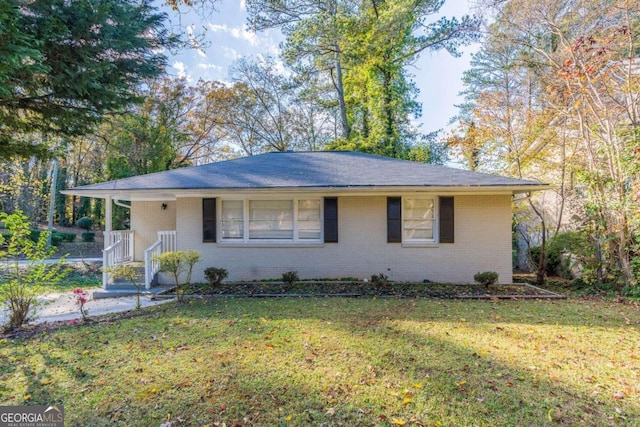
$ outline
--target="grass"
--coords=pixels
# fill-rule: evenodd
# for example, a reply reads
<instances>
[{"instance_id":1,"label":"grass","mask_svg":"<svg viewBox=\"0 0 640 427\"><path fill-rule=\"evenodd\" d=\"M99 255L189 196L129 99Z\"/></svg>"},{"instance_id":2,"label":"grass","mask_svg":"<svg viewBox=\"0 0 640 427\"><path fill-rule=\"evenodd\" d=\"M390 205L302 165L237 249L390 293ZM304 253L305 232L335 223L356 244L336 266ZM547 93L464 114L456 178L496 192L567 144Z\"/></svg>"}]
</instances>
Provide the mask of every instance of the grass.
<instances>
[{"instance_id":1,"label":"grass","mask_svg":"<svg viewBox=\"0 0 640 427\"><path fill-rule=\"evenodd\" d=\"M63 403L68 426L125 425L129 426L170 425L365 426L415 425L427 426L640 425L640 313L638 307L599 300L537 301L440 301L417 299L284 298L280 299L226 299L156 307L137 317L98 324L66 327L28 339L6 340L0 343L0 405Z\"/></svg>"}]
</instances>

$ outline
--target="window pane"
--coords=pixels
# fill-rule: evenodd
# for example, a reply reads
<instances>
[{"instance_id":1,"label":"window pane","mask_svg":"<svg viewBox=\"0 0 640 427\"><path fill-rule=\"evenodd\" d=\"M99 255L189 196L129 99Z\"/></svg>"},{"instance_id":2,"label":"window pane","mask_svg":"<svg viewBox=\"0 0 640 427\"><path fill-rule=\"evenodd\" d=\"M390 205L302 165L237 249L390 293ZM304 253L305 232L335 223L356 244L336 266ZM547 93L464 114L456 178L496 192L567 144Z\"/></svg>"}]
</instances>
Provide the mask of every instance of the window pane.
<instances>
[{"instance_id":1,"label":"window pane","mask_svg":"<svg viewBox=\"0 0 640 427\"><path fill-rule=\"evenodd\" d=\"M403 204L404 208L403 215L403 240L407 241L414 240L434 240L434 234L433 228L434 224L434 199L405 199Z\"/></svg>"},{"instance_id":2,"label":"window pane","mask_svg":"<svg viewBox=\"0 0 640 427\"><path fill-rule=\"evenodd\" d=\"M320 200L298 200L298 239L305 240L319 240L321 237L321 219Z\"/></svg>"},{"instance_id":3,"label":"window pane","mask_svg":"<svg viewBox=\"0 0 640 427\"><path fill-rule=\"evenodd\" d=\"M263 200L258 201L249 201L249 239L293 239L293 200Z\"/></svg>"},{"instance_id":4,"label":"window pane","mask_svg":"<svg viewBox=\"0 0 640 427\"><path fill-rule=\"evenodd\" d=\"M434 201L431 199L406 199L404 206L404 219L433 218L434 210Z\"/></svg>"},{"instance_id":5,"label":"window pane","mask_svg":"<svg viewBox=\"0 0 640 427\"><path fill-rule=\"evenodd\" d=\"M242 239L244 235L243 206L243 201L225 200L222 201L221 216L221 233L223 239Z\"/></svg>"}]
</instances>

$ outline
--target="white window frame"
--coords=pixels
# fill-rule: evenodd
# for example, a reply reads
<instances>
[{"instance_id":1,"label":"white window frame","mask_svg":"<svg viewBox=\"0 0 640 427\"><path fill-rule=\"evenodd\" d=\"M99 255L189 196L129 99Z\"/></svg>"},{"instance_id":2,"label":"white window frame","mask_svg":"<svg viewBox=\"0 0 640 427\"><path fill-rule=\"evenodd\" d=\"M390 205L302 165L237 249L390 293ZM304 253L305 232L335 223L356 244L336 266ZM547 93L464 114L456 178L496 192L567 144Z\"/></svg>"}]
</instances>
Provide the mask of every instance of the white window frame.
<instances>
[{"instance_id":1,"label":"white window frame","mask_svg":"<svg viewBox=\"0 0 640 427\"><path fill-rule=\"evenodd\" d=\"M402 243L410 245L417 244L437 244L439 240L438 230L439 232L439 197L435 196L410 196L401 196L401 229ZM433 202L433 237L429 239L419 238L415 238L411 239L405 238L405 221L412 220L404 215L407 211L406 204L407 200L429 200Z\"/></svg>"},{"instance_id":2,"label":"white window frame","mask_svg":"<svg viewBox=\"0 0 640 427\"><path fill-rule=\"evenodd\" d=\"M226 198L220 198L220 203L217 204L217 242L231 245L236 244L267 244L275 246L293 244L303 245L308 244L315 245L324 242L324 205L322 197L306 197L302 196L293 198L279 197L258 197L236 198L232 197ZM293 239L249 239L250 205L250 201L292 201L293 205ZM300 200L317 200L319 204L320 215L319 219L320 231L319 239L299 239L298 216L298 205ZM243 238L224 238L222 234L222 206L225 201L241 201L243 206Z\"/></svg>"}]
</instances>

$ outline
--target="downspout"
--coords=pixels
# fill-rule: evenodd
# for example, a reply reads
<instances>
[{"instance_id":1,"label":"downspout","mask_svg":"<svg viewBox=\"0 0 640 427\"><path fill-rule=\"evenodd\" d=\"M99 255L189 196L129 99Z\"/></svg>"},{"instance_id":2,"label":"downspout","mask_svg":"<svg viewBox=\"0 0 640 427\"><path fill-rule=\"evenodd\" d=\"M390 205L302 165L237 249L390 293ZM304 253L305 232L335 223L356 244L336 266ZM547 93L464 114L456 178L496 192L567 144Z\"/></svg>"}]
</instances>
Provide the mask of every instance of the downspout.
<instances>
[{"instance_id":1,"label":"downspout","mask_svg":"<svg viewBox=\"0 0 640 427\"><path fill-rule=\"evenodd\" d=\"M113 199L113 203L116 205L130 210L131 209L131 205L128 205L124 203L118 199Z\"/></svg>"}]
</instances>

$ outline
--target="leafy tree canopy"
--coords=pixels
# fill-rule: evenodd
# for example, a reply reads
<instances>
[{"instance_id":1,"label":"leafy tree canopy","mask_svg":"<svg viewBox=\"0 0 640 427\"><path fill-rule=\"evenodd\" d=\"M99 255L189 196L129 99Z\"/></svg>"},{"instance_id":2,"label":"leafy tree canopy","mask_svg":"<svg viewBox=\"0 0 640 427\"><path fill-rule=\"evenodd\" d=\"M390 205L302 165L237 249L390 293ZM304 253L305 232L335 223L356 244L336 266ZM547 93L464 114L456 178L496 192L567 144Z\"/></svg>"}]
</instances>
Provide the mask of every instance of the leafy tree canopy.
<instances>
[{"instance_id":1,"label":"leafy tree canopy","mask_svg":"<svg viewBox=\"0 0 640 427\"><path fill-rule=\"evenodd\" d=\"M121 0L113 1L91 0L7 0L0 3L0 124L0 159L15 156L46 155L49 147L43 138L25 139L21 135L39 133L50 135L80 135L85 133L107 113L121 111L128 105L139 100L135 88L146 79L156 77L164 71L166 57L161 53L163 49L176 46L179 40L163 27L166 16L157 12L149 0Z\"/></svg>"}]
</instances>

